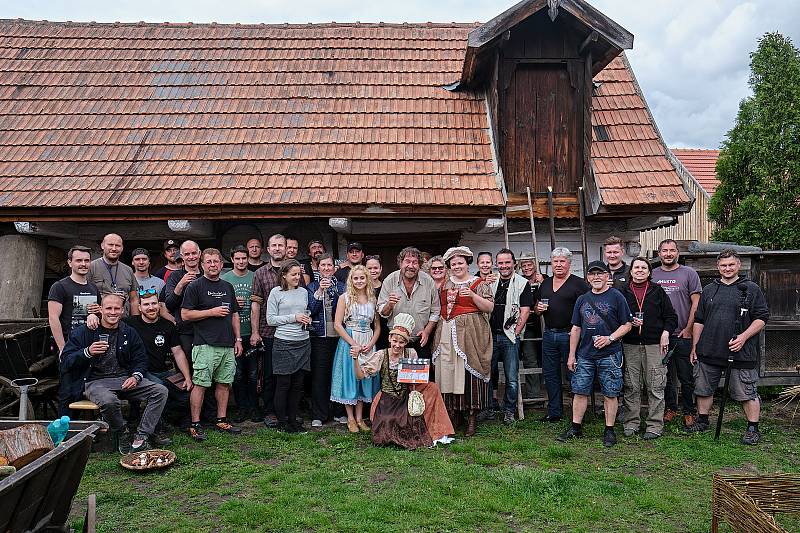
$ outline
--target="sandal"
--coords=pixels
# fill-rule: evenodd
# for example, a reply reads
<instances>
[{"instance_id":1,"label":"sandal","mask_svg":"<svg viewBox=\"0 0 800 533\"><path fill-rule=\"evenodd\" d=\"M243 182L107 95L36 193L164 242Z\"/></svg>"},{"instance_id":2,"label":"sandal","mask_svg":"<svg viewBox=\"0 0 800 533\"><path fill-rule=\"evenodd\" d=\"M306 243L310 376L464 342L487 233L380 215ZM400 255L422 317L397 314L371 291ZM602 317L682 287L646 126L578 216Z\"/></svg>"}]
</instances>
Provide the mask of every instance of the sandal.
<instances>
[{"instance_id":1,"label":"sandal","mask_svg":"<svg viewBox=\"0 0 800 533\"><path fill-rule=\"evenodd\" d=\"M359 427L355 420L348 420L347 424L349 432L354 433L358 433L359 431Z\"/></svg>"},{"instance_id":2,"label":"sandal","mask_svg":"<svg viewBox=\"0 0 800 533\"><path fill-rule=\"evenodd\" d=\"M360 430L364 432L369 432L371 431L370 427L366 425L366 423L362 420L357 420L357 425Z\"/></svg>"}]
</instances>

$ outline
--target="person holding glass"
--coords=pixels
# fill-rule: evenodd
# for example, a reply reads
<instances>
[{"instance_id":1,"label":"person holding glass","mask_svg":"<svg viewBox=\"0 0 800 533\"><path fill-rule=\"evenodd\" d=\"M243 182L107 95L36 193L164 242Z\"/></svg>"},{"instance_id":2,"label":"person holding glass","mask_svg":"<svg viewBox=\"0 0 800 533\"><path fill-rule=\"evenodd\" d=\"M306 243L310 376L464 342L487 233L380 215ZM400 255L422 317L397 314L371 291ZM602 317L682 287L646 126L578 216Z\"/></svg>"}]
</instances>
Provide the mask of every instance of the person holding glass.
<instances>
[{"instance_id":1,"label":"person holding glass","mask_svg":"<svg viewBox=\"0 0 800 533\"><path fill-rule=\"evenodd\" d=\"M629 282L623 287L623 293L633 314L632 329L623 339L625 357L624 378L624 436L629 437L640 431L641 385L644 384L648 397L648 409L645 431L641 438L645 440L651 440L662 436L664 424L665 390L667 375L667 364L665 360L670 341L670 335L677 327L678 317L665 290L658 284L651 281L651 266L646 258L638 257L631 262Z\"/></svg>"},{"instance_id":2,"label":"person holding glass","mask_svg":"<svg viewBox=\"0 0 800 533\"><path fill-rule=\"evenodd\" d=\"M365 264L371 280L376 299L376 302L379 297L382 286L382 263L379 255L368 255L365 259ZM381 328L379 337L375 347L379 350L389 347L389 333L390 329L388 325L388 319L379 315Z\"/></svg>"},{"instance_id":3,"label":"person holding glass","mask_svg":"<svg viewBox=\"0 0 800 533\"><path fill-rule=\"evenodd\" d=\"M311 314L309 308L309 292L300 286L302 270L298 261L292 259L283 262L279 271L280 285L271 290L268 298L266 314L267 324L276 328L272 354L273 373L275 377L275 393L274 402L278 423L278 430L290 433L297 433L303 430L302 424L297 421L298 406L302 395L305 375L310 369L310 352L309 327L311 323Z\"/></svg>"},{"instance_id":4,"label":"person holding glass","mask_svg":"<svg viewBox=\"0 0 800 533\"><path fill-rule=\"evenodd\" d=\"M348 429L352 433L371 431L363 419L363 404L371 402L380 388L380 377L375 375L361 379L357 378L353 365L353 359L363 360L373 353L380 334L381 327L376 308L376 299L371 279L365 266L355 264L350 270L347 278L345 294L341 295L336 309L335 326L340 338L334 358L330 400L345 405Z\"/></svg>"}]
</instances>

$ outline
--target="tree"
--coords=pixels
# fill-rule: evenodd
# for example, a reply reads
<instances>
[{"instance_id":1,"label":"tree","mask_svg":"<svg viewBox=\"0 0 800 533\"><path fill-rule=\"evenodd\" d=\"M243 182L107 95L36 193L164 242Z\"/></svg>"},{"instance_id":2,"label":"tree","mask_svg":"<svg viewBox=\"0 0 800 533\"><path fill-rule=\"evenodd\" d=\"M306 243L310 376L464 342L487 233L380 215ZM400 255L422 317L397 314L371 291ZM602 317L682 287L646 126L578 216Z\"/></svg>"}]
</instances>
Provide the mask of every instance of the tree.
<instances>
[{"instance_id":1,"label":"tree","mask_svg":"<svg viewBox=\"0 0 800 533\"><path fill-rule=\"evenodd\" d=\"M760 39L757 50L751 54L751 73L749 81L753 94L741 102L735 124L723 142L715 170L720 183L710 203L709 216L717 225L714 239L758 246L767 249L800 249L800 53L791 40L778 33L767 33Z\"/></svg>"}]
</instances>

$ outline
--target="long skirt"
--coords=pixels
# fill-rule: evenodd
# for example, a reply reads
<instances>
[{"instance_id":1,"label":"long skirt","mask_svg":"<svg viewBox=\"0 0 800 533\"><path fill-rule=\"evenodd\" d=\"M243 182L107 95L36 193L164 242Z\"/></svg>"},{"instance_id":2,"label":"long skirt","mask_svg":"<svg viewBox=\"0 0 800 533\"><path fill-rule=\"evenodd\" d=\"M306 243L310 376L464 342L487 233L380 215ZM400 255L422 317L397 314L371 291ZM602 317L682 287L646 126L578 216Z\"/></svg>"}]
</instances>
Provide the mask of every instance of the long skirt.
<instances>
[{"instance_id":1,"label":"long skirt","mask_svg":"<svg viewBox=\"0 0 800 533\"><path fill-rule=\"evenodd\" d=\"M350 354L350 346L345 340L340 338L334 356L330 400L337 403L348 405L354 405L359 401L370 403L380 389L380 376L377 374L371 377L360 380L356 378L353 359ZM347 332L356 342L366 344L372 338L372 331L366 332L354 331L348 327Z\"/></svg>"},{"instance_id":2,"label":"long skirt","mask_svg":"<svg viewBox=\"0 0 800 533\"><path fill-rule=\"evenodd\" d=\"M397 397L379 392L375 398L371 411L373 444L381 446L393 444L411 450L424 446L429 448L436 441L444 437L455 433L442 399L438 386L434 383L415 385L416 390L422 393L425 403L425 410L422 416L413 417L408 414L407 394Z\"/></svg>"}]
</instances>

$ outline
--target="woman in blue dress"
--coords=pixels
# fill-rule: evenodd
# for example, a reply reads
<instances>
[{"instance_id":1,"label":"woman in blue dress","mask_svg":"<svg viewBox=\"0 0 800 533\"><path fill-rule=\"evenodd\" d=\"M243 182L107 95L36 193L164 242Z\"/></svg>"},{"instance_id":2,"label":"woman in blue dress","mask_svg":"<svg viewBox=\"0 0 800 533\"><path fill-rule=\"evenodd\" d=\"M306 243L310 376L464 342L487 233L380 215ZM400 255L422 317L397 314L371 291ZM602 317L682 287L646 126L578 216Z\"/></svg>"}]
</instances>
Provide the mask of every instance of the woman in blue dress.
<instances>
[{"instance_id":1,"label":"woman in blue dress","mask_svg":"<svg viewBox=\"0 0 800 533\"><path fill-rule=\"evenodd\" d=\"M335 328L341 337L334 357L330 400L345 405L348 421L349 432L370 431L363 419L363 403L371 401L380 389L380 377L376 375L360 379L356 377L353 365L353 359L366 360L375 350L375 346L380 334L380 324L376 308L376 300L370 277L365 267L358 264L350 270L347 280L345 294L340 296L336 309Z\"/></svg>"}]
</instances>

